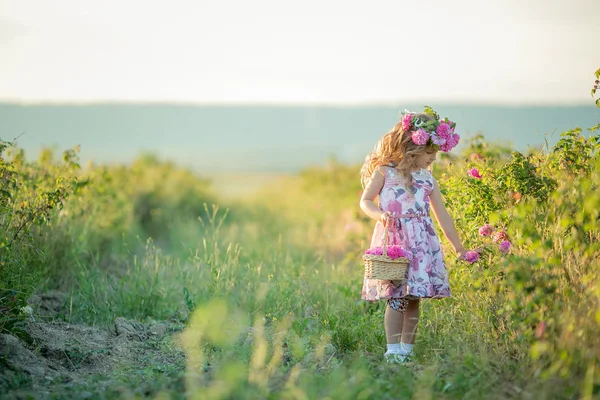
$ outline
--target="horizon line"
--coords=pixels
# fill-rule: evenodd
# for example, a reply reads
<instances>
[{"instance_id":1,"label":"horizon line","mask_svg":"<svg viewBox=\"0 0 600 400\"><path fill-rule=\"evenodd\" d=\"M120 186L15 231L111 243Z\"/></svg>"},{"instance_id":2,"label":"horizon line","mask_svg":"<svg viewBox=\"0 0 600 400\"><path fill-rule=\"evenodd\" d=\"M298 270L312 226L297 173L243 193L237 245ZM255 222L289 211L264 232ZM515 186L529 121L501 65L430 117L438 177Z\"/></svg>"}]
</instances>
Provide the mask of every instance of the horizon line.
<instances>
[{"instance_id":1,"label":"horizon line","mask_svg":"<svg viewBox=\"0 0 600 400\"><path fill-rule=\"evenodd\" d=\"M282 101L278 102L268 101L233 101L229 102L223 101L184 101L162 100L114 100L102 99L81 101L75 100L31 100L0 98L0 105L37 106L93 106L118 105L167 106L210 107L271 107L276 108L309 107L336 108L383 107L393 107L403 104L411 104L420 103L424 105L431 104L465 106L488 106L512 108L519 107L582 107L589 106L596 109L594 102L558 101L554 102L546 101L525 101L517 102L495 101L487 99L455 100L420 100L416 99L377 101L347 102L316 102L300 101L292 102Z\"/></svg>"}]
</instances>

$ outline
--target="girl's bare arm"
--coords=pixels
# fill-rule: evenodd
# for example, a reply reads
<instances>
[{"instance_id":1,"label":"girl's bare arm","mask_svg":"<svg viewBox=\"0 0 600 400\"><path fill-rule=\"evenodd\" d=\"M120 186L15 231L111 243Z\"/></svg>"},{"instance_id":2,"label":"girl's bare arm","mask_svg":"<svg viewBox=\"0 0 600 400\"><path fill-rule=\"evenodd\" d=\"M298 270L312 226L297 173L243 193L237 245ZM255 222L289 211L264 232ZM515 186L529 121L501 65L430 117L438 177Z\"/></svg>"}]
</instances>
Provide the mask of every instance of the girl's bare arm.
<instances>
[{"instance_id":1,"label":"girl's bare arm","mask_svg":"<svg viewBox=\"0 0 600 400\"><path fill-rule=\"evenodd\" d=\"M388 213L384 213L375 203L375 199L380 192L384 184L384 172L379 168L377 168L372 175L363 192L360 201L360 207L371 219L381 220L385 225L391 217Z\"/></svg>"},{"instance_id":2,"label":"girl's bare arm","mask_svg":"<svg viewBox=\"0 0 600 400\"><path fill-rule=\"evenodd\" d=\"M430 197L431 199L431 206L435 216L444 234L453 246L458 257L462 257L467 252L461 242L457 231L451 216L449 214L444 204L439 187L436 180L434 178L434 187Z\"/></svg>"}]
</instances>

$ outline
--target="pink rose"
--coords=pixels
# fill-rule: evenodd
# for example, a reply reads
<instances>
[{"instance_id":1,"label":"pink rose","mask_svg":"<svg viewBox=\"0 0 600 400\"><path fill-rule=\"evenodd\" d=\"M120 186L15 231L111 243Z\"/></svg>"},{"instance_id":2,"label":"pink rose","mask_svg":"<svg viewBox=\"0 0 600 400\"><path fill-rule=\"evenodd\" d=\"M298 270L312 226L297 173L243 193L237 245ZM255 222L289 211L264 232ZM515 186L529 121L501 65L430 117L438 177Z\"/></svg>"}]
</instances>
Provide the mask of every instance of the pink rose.
<instances>
[{"instance_id":1,"label":"pink rose","mask_svg":"<svg viewBox=\"0 0 600 400\"><path fill-rule=\"evenodd\" d=\"M480 254L475 251L468 251L465 253L464 260L467 262L472 264L479 260L480 256L478 255Z\"/></svg>"},{"instance_id":2,"label":"pink rose","mask_svg":"<svg viewBox=\"0 0 600 400\"><path fill-rule=\"evenodd\" d=\"M436 128L436 133L442 138L446 139L450 137L450 127L447 123L443 122Z\"/></svg>"},{"instance_id":3,"label":"pink rose","mask_svg":"<svg viewBox=\"0 0 600 400\"><path fill-rule=\"evenodd\" d=\"M453 133L450 137L449 139L450 145L450 150L458 145L458 144L460 140L460 135L458 134Z\"/></svg>"},{"instance_id":4,"label":"pink rose","mask_svg":"<svg viewBox=\"0 0 600 400\"><path fill-rule=\"evenodd\" d=\"M394 259L402 257L406 258L410 258L412 254L404 249L398 245L392 245L386 247L386 253L389 258ZM383 249L380 245L376 247L370 248L365 251L364 254L375 255L383 255Z\"/></svg>"},{"instance_id":5,"label":"pink rose","mask_svg":"<svg viewBox=\"0 0 600 400\"><path fill-rule=\"evenodd\" d=\"M472 177L477 179L481 179L482 177L480 174L479 170L477 168L473 168L468 171L468 175Z\"/></svg>"},{"instance_id":6,"label":"pink rose","mask_svg":"<svg viewBox=\"0 0 600 400\"><path fill-rule=\"evenodd\" d=\"M503 240L499 245L499 251L506 254L507 253L509 252L512 245L510 241L506 240Z\"/></svg>"},{"instance_id":7,"label":"pink rose","mask_svg":"<svg viewBox=\"0 0 600 400\"><path fill-rule=\"evenodd\" d=\"M382 247L376 247L374 248L366 249L365 254L374 255L382 255L383 253Z\"/></svg>"},{"instance_id":8,"label":"pink rose","mask_svg":"<svg viewBox=\"0 0 600 400\"><path fill-rule=\"evenodd\" d=\"M387 249L387 256L393 259L400 257L400 252L401 250L397 247L399 246L389 246Z\"/></svg>"},{"instance_id":9,"label":"pink rose","mask_svg":"<svg viewBox=\"0 0 600 400\"><path fill-rule=\"evenodd\" d=\"M411 136L413 141L416 145L422 146L426 144L429 138L429 135L424 129L420 128L419 130L413 131Z\"/></svg>"},{"instance_id":10,"label":"pink rose","mask_svg":"<svg viewBox=\"0 0 600 400\"><path fill-rule=\"evenodd\" d=\"M448 152L454 148L459 143L460 137L458 134L450 133L446 139L446 143L444 145L440 146L440 150L445 151L443 152Z\"/></svg>"},{"instance_id":11,"label":"pink rose","mask_svg":"<svg viewBox=\"0 0 600 400\"><path fill-rule=\"evenodd\" d=\"M508 240L508 236L504 230L502 230L496 232L493 237L493 241L496 243L506 240Z\"/></svg>"},{"instance_id":12,"label":"pink rose","mask_svg":"<svg viewBox=\"0 0 600 400\"><path fill-rule=\"evenodd\" d=\"M388 246L387 250L387 254L389 258L395 259L400 257L404 257L404 252L401 246L395 245L391 245L393 246Z\"/></svg>"},{"instance_id":13,"label":"pink rose","mask_svg":"<svg viewBox=\"0 0 600 400\"><path fill-rule=\"evenodd\" d=\"M437 135L431 135L432 142L437 145L440 146L445 144L446 143L446 139L441 137Z\"/></svg>"},{"instance_id":14,"label":"pink rose","mask_svg":"<svg viewBox=\"0 0 600 400\"><path fill-rule=\"evenodd\" d=\"M487 224L485 224L485 225L479 228L479 234L483 236L491 236L491 233L492 235L494 229L491 225Z\"/></svg>"},{"instance_id":15,"label":"pink rose","mask_svg":"<svg viewBox=\"0 0 600 400\"><path fill-rule=\"evenodd\" d=\"M470 157L470 160L474 162L477 161L483 160L484 158L481 154L477 153L472 153Z\"/></svg>"},{"instance_id":16,"label":"pink rose","mask_svg":"<svg viewBox=\"0 0 600 400\"><path fill-rule=\"evenodd\" d=\"M410 131L411 126L412 122L413 116L412 114L405 114L402 119L402 127L403 131L407 132Z\"/></svg>"}]
</instances>

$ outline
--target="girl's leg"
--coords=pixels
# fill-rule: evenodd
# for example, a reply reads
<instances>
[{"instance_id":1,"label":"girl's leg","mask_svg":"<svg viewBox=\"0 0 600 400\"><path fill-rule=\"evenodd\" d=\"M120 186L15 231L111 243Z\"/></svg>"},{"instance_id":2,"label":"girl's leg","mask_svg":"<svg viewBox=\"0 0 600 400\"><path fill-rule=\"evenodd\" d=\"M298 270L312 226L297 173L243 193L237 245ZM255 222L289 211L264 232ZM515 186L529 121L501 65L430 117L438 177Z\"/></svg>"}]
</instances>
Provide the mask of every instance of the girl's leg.
<instances>
[{"instance_id":1,"label":"girl's leg","mask_svg":"<svg viewBox=\"0 0 600 400\"><path fill-rule=\"evenodd\" d=\"M413 346L415 339L418 324L419 320L419 307L420 303L419 299L409 300L406 310L404 314L403 326L401 340L402 353L407 355L411 355Z\"/></svg>"},{"instance_id":2,"label":"girl's leg","mask_svg":"<svg viewBox=\"0 0 600 400\"><path fill-rule=\"evenodd\" d=\"M384 323L387 341L387 344L400 344L403 327L404 315L402 311L391 308L389 302L386 307L384 318Z\"/></svg>"}]
</instances>

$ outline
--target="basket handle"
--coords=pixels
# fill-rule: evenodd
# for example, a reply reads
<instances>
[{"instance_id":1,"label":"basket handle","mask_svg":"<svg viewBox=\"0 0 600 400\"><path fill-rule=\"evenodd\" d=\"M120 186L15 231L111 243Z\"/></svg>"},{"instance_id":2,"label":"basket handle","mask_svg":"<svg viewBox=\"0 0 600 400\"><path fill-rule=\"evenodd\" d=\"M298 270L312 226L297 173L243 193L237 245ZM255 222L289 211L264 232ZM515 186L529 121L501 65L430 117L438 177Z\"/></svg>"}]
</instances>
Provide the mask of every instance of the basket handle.
<instances>
[{"instance_id":1,"label":"basket handle","mask_svg":"<svg viewBox=\"0 0 600 400\"><path fill-rule=\"evenodd\" d=\"M384 227L384 233L382 239L382 246L383 256L387 256L387 246L389 226L389 221Z\"/></svg>"}]
</instances>

